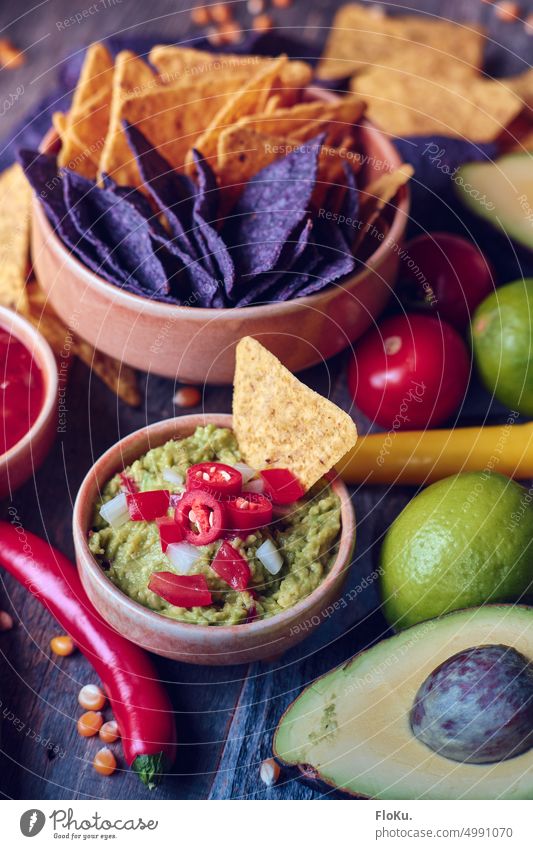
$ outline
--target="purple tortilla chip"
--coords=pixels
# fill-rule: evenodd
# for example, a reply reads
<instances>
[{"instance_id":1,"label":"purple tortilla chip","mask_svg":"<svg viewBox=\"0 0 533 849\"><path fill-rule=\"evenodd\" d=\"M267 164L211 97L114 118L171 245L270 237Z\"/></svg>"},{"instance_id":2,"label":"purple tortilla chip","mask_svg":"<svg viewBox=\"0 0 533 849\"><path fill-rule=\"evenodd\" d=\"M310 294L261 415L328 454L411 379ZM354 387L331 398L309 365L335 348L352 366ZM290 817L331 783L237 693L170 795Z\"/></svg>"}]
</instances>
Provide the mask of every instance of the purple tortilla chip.
<instances>
[{"instance_id":1,"label":"purple tortilla chip","mask_svg":"<svg viewBox=\"0 0 533 849\"><path fill-rule=\"evenodd\" d=\"M195 191L194 183L186 176L178 174L167 161L151 144L139 129L125 122L124 127L129 146L134 154L144 184L159 209L165 214L172 234L179 249L194 258L199 258L190 234Z\"/></svg>"},{"instance_id":2,"label":"purple tortilla chip","mask_svg":"<svg viewBox=\"0 0 533 849\"><path fill-rule=\"evenodd\" d=\"M325 222L320 222L317 235L317 245L318 251L323 253L323 258L314 271L311 279L293 294L297 297L302 297L319 291L340 278L350 274L356 266L356 261L345 238L339 228L335 225L325 226Z\"/></svg>"},{"instance_id":3,"label":"purple tortilla chip","mask_svg":"<svg viewBox=\"0 0 533 849\"><path fill-rule=\"evenodd\" d=\"M264 168L248 181L233 211L225 231L225 239L230 249L238 274L251 277L274 269L289 235L307 214L316 179L318 153L325 136L320 136Z\"/></svg>"},{"instance_id":4,"label":"purple tortilla chip","mask_svg":"<svg viewBox=\"0 0 533 849\"><path fill-rule=\"evenodd\" d=\"M224 241L215 228L212 223L216 218L218 207L218 189L215 175L207 163L196 150L192 150L198 176L198 183L193 208L193 216L195 228L194 235L205 258L208 262L211 273L222 278L227 292L230 293L235 281L235 267L227 247Z\"/></svg>"},{"instance_id":5,"label":"purple tortilla chip","mask_svg":"<svg viewBox=\"0 0 533 849\"><path fill-rule=\"evenodd\" d=\"M220 289L220 284L203 266L199 260L193 259L181 250L174 241L153 236L154 243L157 247L156 249L166 269L170 267L172 271L170 275L171 285L173 292L180 302L190 306L199 305L206 307L214 306L214 301ZM184 279L179 272L180 268L186 273L187 285L183 285Z\"/></svg>"},{"instance_id":6,"label":"purple tortilla chip","mask_svg":"<svg viewBox=\"0 0 533 849\"><path fill-rule=\"evenodd\" d=\"M98 188L90 181L75 172L64 170L63 174L64 178L64 191L71 214L76 214L79 224L89 237L111 249L111 256L115 265L122 269L127 279L131 277L145 290L151 292L168 293L168 284L162 264L155 255L152 246L150 229L148 223L132 205L115 196L111 191Z\"/></svg>"}]
</instances>

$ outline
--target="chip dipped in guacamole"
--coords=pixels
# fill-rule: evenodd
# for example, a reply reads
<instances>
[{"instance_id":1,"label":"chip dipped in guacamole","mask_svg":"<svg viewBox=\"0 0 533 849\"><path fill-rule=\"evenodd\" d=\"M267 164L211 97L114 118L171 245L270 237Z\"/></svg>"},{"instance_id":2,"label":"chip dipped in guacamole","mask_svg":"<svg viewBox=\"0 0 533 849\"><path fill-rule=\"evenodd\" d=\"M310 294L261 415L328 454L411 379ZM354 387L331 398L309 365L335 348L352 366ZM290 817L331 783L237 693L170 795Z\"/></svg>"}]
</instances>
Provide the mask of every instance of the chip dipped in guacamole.
<instances>
[{"instance_id":1,"label":"chip dipped in guacamole","mask_svg":"<svg viewBox=\"0 0 533 849\"><path fill-rule=\"evenodd\" d=\"M298 381L274 356L253 339L243 338L237 348L233 430L211 424L197 427L191 435L150 449L106 483L95 506L93 526L89 534L89 549L114 584L133 600L174 620L204 625L233 625L270 617L291 607L314 591L325 577L336 557L341 533L341 504L325 475L356 441L356 428L348 415ZM256 385L252 406L243 401L249 385ZM260 423L274 397L278 408Z\"/></svg>"}]
</instances>

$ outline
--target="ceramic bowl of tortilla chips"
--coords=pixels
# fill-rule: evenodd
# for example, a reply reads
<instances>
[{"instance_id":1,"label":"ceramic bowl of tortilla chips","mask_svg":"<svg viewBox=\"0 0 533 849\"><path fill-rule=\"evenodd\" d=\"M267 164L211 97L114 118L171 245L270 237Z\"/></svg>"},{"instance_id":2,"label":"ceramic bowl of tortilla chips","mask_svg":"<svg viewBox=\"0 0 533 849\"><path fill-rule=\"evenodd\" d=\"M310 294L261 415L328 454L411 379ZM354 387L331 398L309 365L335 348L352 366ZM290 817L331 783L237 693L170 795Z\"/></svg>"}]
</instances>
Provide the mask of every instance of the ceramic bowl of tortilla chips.
<instances>
[{"instance_id":1,"label":"ceramic bowl of tortilla chips","mask_svg":"<svg viewBox=\"0 0 533 849\"><path fill-rule=\"evenodd\" d=\"M132 600L111 582L90 551L87 540L93 521L94 505L102 488L111 477L149 449L163 444L171 438L181 439L192 434L197 426L211 424L222 427L232 427L232 415L205 414L184 416L156 423L130 434L110 448L93 466L80 487L73 513L73 531L77 563L81 579L90 599L102 616L120 633L149 651L178 661L206 665L230 665L276 658L308 636L332 611L350 567L355 535L355 518L348 490L339 478L332 479L331 485L341 502L341 533L335 558L326 577L313 592L290 608L269 618L242 624L207 626L180 622L161 615Z\"/></svg>"},{"instance_id":2,"label":"ceramic bowl of tortilla chips","mask_svg":"<svg viewBox=\"0 0 533 849\"><path fill-rule=\"evenodd\" d=\"M407 186L401 185L393 202L385 204L386 235L377 235L361 270L314 294L285 301L230 308L205 308L194 306L180 306L148 299L112 285L76 259L55 234L38 199L33 200L32 249L35 272L53 307L67 324L75 314L77 333L101 351L133 367L185 382L216 384L232 383L235 345L245 334L259 338L294 373L333 356L348 346L364 332L384 307L395 284L400 252L408 218L409 198ZM386 172L400 168L401 161L389 138L368 122L362 121L358 130L360 146L365 161L362 191ZM59 137L51 130L41 146L45 152L56 153L59 147ZM313 96L332 98L329 94Z\"/></svg>"}]
</instances>

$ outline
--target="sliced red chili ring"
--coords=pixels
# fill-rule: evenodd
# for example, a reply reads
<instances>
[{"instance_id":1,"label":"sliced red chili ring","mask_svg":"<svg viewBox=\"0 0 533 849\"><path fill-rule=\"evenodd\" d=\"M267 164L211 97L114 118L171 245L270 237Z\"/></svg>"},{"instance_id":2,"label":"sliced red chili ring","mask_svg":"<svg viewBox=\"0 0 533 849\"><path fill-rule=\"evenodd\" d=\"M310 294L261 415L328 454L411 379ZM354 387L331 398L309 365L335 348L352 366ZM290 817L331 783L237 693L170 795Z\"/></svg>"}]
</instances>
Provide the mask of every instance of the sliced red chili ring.
<instances>
[{"instance_id":1,"label":"sliced red chili ring","mask_svg":"<svg viewBox=\"0 0 533 849\"><path fill-rule=\"evenodd\" d=\"M227 500L225 505L230 525L233 529L242 531L258 529L271 523L273 510L271 501L263 495L258 493L242 493L236 497L232 497Z\"/></svg>"},{"instance_id":2,"label":"sliced red chili ring","mask_svg":"<svg viewBox=\"0 0 533 849\"><path fill-rule=\"evenodd\" d=\"M209 590L205 574L182 576L169 572L154 572L149 579L148 588L153 592L173 605L178 607L189 608L200 606L206 606L212 604L212 596Z\"/></svg>"},{"instance_id":3,"label":"sliced red chili ring","mask_svg":"<svg viewBox=\"0 0 533 849\"><path fill-rule=\"evenodd\" d=\"M266 493L272 500L275 504L287 504L295 502L305 495L305 488L290 470L283 468L261 470L260 474L265 484L265 489Z\"/></svg>"},{"instance_id":4,"label":"sliced red chili ring","mask_svg":"<svg viewBox=\"0 0 533 849\"><path fill-rule=\"evenodd\" d=\"M187 490L200 490L210 492L222 496L226 496L238 494L241 490L243 484L241 472L229 465L217 462L206 462L193 465L187 470L186 479L186 486Z\"/></svg>"},{"instance_id":5,"label":"sliced red chili ring","mask_svg":"<svg viewBox=\"0 0 533 849\"><path fill-rule=\"evenodd\" d=\"M177 523L181 526L184 540L196 545L207 545L218 539L222 534L227 523L225 507L212 493L196 490L184 493L177 506L175 516Z\"/></svg>"},{"instance_id":6,"label":"sliced red chili ring","mask_svg":"<svg viewBox=\"0 0 533 849\"><path fill-rule=\"evenodd\" d=\"M160 540L162 552L167 550L168 545L180 542L184 539L182 527L176 522L174 518L164 516L166 517L159 517L155 520L159 530Z\"/></svg>"},{"instance_id":7,"label":"sliced red chili ring","mask_svg":"<svg viewBox=\"0 0 533 849\"><path fill-rule=\"evenodd\" d=\"M130 519L133 521L154 521L159 517L166 515L168 511L170 502L170 492L167 490L156 490L134 493L127 493L126 496Z\"/></svg>"},{"instance_id":8,"label":"sliced red chili ring","mask_svg":"<svg viewBox=\"0 0 533 849\"><path fill-rule=\"evenodd\" d=\"M245 558L227 541L223 541L211 565L214 572L231 587L236 590L242 591L246 589L251 578L251 572L248 564Z\"/></svg>"}]
</instances>

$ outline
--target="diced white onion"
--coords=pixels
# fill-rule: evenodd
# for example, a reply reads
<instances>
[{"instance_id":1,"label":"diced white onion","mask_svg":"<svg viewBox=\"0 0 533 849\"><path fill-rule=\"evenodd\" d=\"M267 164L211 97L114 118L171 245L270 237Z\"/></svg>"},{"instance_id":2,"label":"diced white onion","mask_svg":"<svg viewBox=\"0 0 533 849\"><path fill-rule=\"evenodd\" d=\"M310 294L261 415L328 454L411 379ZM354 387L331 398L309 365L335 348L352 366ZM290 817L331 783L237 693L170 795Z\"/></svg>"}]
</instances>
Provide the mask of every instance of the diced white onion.
<instances>
[{"instance_id":1,"label":"diced white onion","mask_svg":"<svg viewBox=\"0 0 533 849\"><path fill-rule=\"evenodd\" d=\"M259 493L263 493L264 489L264 482L262 478L250 480L244 484L243 489L244 492Z\"/></svg>"},{"instance_id":2,"label":"diced white onion","mask_svg":"<svg viewBox=\"0 0 533 849\"><path fill-rule=\"evenodd\" d=\"M99 512L102 518L114 528L118 528L129 520L129 515L126 494L121 492L113 498L102 505Z\"/></svg>"},{"instance_id":3,"label":"diced white onion","mask_svg":"<svg viewBox=\"0 0 533 849\"><path fill-rule=\"evenodd\" d=\"M163 469L162 475L163 479L167 482L177 486L180 486L184 484L184 478L181 474L170 468Z\"/></svg>"},{"instance_id":4,"label":"diced white onion","mask_svg":"<svg viewBox=\"0 0 533 849\"><path fill-rule=\"evenodd\" d=\"M180 542L178 543L172 543L167 546L166 555L179 574L184 575L188 574L196 560L202 555L199 548L187 542Z\"/></svg>"},{"instance_id":5,"label":"diced white onion","mask_svg":"<svg viewBox=\"0 0 533 849\"><path fill-rule=\"evenodd\" d=\"M246 483L258 473L253 469L246 464L241 462L233 463L233 467L242 474L243 483Z\"/></svg>"},{"instance_id":6,"label":"diced white onion","mask_svg":"<svg viewBox=\"0 0 533 849\"><path fill-rule=\"evenodd\" d=\"M261 562L270 574L275 575L279 572L282 567L283 563L282 557L272 541L268 537L256 551L256 556Z\"/></svg>"}]
</instances>

